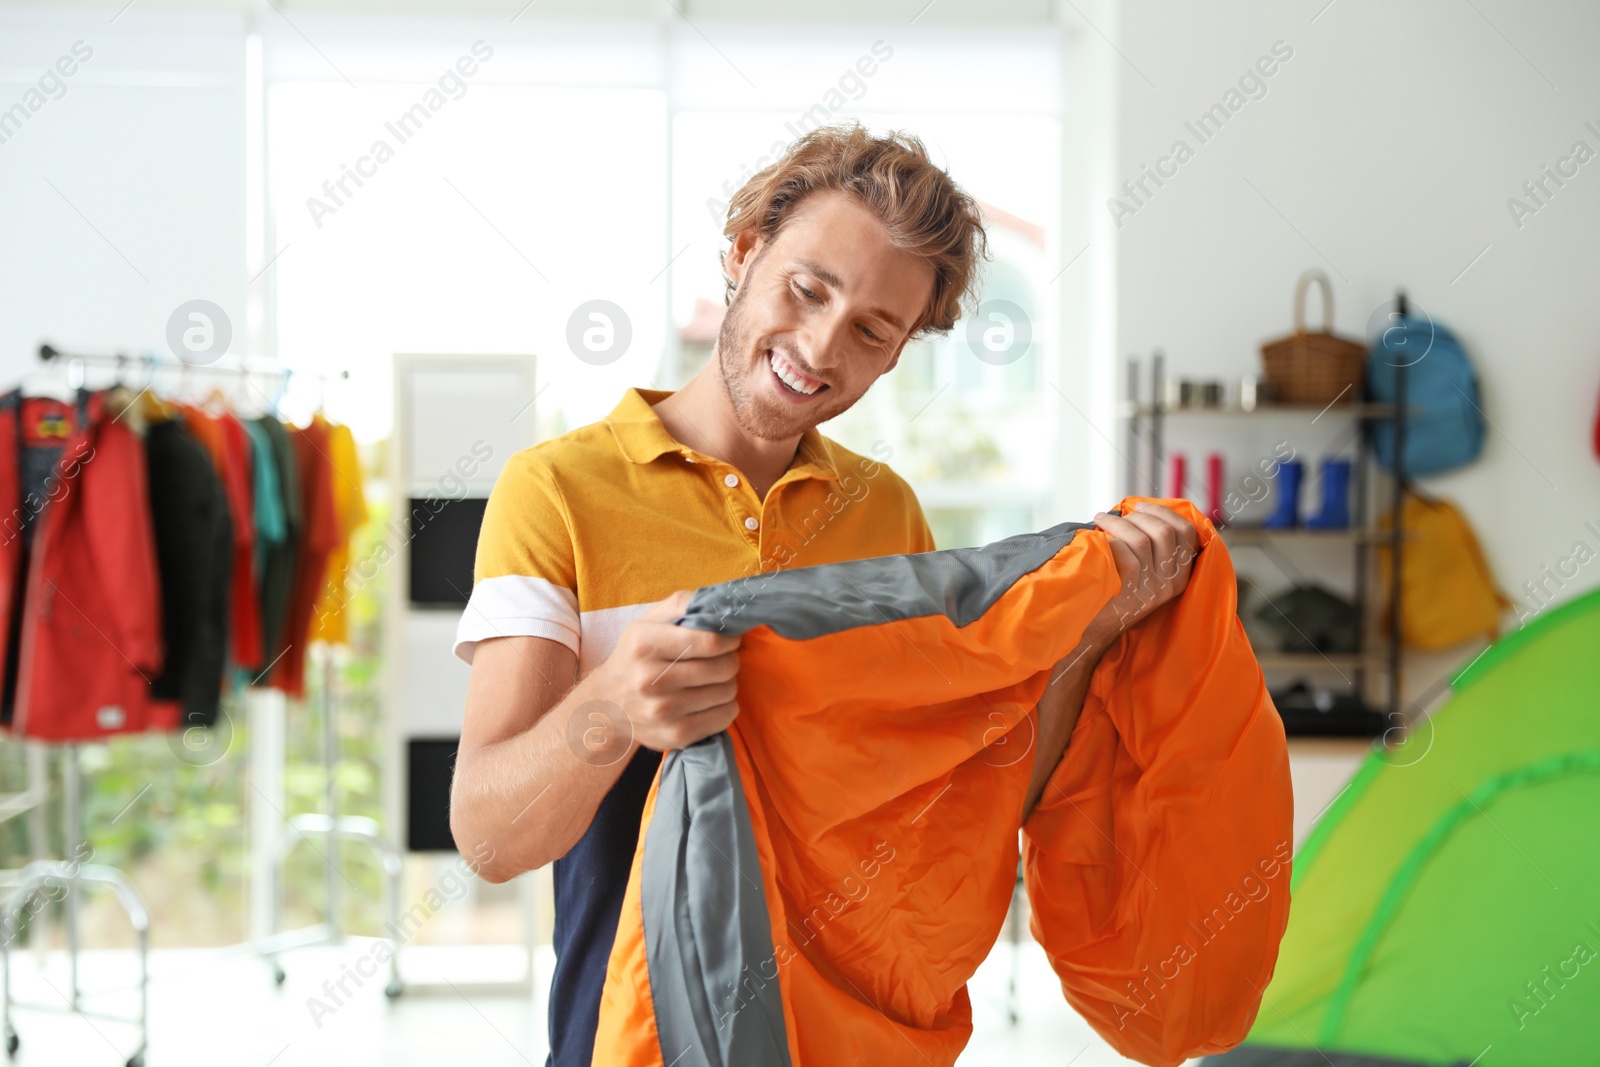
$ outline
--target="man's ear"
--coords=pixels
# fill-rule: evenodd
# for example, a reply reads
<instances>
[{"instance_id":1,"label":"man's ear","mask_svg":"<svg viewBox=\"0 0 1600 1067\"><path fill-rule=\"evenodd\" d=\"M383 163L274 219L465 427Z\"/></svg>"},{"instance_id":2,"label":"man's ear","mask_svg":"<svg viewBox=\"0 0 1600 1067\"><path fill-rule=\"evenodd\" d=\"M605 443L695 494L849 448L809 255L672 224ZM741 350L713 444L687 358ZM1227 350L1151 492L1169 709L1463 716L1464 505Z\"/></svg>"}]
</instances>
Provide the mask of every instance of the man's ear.
<instances>
[{"instance_id":1,"label":"man's ear","mask_svg":"<svg viewBox=\"0 0 1600 1067\"><path fill-rule=\"evenodd\" d=\"M750 226L736 234L724 256L724 271L736 286L742 284L751 264L753 264L763 243L754 226Z\"/></svg>"}]
</instances>

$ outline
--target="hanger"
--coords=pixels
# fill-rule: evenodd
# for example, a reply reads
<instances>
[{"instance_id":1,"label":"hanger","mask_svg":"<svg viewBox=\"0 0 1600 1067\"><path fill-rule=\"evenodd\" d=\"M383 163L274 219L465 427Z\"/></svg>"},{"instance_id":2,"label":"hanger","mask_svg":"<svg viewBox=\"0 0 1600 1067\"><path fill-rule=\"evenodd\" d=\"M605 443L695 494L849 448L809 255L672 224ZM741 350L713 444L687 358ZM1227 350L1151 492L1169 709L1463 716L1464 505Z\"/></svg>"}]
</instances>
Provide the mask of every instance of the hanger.
<instances>
[{"instance_id":1,"label":"hanger","mask_svg":"<svg viewBox=\"0 0 1600 1067\"><path fill-rule=\"evenodd\" d=\"M247 413L254 413L257 406L248 394L250 383L250 372L246 368L241 368L238 375L232 404L234 411L242 417Z\"/></svg>"},{"instance_id":2,"label":"hanger","mask_svg":"<svg viewBox=\"0 0 1600 1067\"><path fill-rule=\"evenodd\" d=\"M331 422L325 412L325 405L328 383L329 379L335 377L333 373L323 373L318 375L318 400L313 418L321 419L324 423ZM340 370L336 376L338 380L345 381L349 378L349 370Z\"/></svg>"},{"instance_id":3,"label":"hanger","mask_svg":"<svg viewBox=\"0 0 1600 1067\"><path fill-rule=\"evenodd\" d=\"M21 376L18 386L19 396L46 398L70 404L76 401L76 390L71 381L75 367L81 380L84 371L83 360L74 358L69 361L61 372L53 369L64 365L52 362L47 368L27 373Z\"/></svg>"},{"instance_id":4,"label":"hanger","mask_svg":"<svg viewBox=\"0 0 1600 1067\"><path fill-rule=\"evenodd\" d=\"M261 413L262 417L270 416L281 421L280 403L283 393L287 387L288 375L286 370L278 378L278 383L274 386L269 380L267 389L257 385L254 390L264 403L264 407Z\"/></svg>"},{"instance_id":5,"label":"hanger","mask_svg":"<svg viewBox=\"0 0 1600 1067\"><path fill-rule=\"evenodd\" d=\"M214 387L202 403L201 408L211 417L219 417L228 413L229 409L228 399L220 385Z\"/></svg>"},{"instance_id":6,"label":"hanger","mask_svg":"<svg viewBox=\"0 0 1600 1067\"><path fill-rule=\"evenodd\" d=\"M137 407L144 420L150 424L170 421L177 416L177 412L174 408L153 392L145 391L139 397Z\"/></svg>"}]
</instances>

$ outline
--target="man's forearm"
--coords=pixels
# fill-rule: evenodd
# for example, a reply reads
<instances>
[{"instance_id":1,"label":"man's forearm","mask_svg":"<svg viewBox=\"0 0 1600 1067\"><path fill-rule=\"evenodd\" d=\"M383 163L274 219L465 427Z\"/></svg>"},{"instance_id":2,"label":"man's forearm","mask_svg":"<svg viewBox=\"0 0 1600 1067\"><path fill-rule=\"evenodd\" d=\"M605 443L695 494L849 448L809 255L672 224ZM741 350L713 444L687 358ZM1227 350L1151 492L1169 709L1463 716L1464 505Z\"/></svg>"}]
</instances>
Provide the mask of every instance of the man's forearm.
<instances>
[{"instance_id":1,"label":"man's forearm","mask_svg":"<svg viewBox=\"0 0 1600 1067\"><path fill-rule=\"evenodd\" d=\"M451 802L451 829L459 845L487 842L494 852L479 874L490 882L500 882L563 857L584 833L604 797L620 777L636 748L625 720L614 723L615 711L586 699L580 686L572 690L525 732L480 747L457 763Z\"/></svg>"},{"instance_id":2,"label":"man's forearm","mask_svg":"<svg viewBox=\"0 0 1600 1067\"><path fill-rule=\"evenodd\" d=\"M1094 670L1114 639L1116 631L1102 627L1092 627L1077 646L1052 669L1051 679L1037 704L1034 764L1022 816L1025 823L1041 798L1051 776L1062 759L1082 708Z\"/></svg>"},{"instance_id":3,"label":"man's forearm","mask_svg":"<svg viewBox=\"0 0 1600 1067\"><path fill-rule=\"evenodd\" d=\"M1090 623L1078 645L1058 663L1037 708L1037 743L1033 772L1023 812L1023 821L1030 817L1063 755L1079 716L1093 673L1102 657L1122 632L1182 593L1198 548L1198 534L1193 525L1159 504L1140 501L1126 517L1102 512L1096 516L1096 525L1109 534L1108 542L1121 588Z\"/></svg>"}]
</instances>

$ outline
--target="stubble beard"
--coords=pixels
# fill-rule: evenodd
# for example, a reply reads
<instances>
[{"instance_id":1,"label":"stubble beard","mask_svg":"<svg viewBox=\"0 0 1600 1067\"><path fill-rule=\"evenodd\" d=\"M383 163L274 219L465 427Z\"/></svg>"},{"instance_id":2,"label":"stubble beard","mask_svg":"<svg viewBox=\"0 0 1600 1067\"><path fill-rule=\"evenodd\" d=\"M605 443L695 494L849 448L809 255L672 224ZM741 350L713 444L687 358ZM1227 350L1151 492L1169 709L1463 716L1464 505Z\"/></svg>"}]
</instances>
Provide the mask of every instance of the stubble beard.
<instances>
[{"instance_id":1,"label":"stubble beard","mask_svg":"<svg viewBox=\"0 0 1600 1067\"><path fill-rule=\"evenodd\" d=\"M745 322L744 292L736 292L719 329L717 351L722 380L736 421L745 432L759 439L778 441L791 439L817 424L798 412L784 413L772 403L752 394L749 379L756 374L771 373L765 355L768 345L755 343Z\"/></svg>"}]
</instances>

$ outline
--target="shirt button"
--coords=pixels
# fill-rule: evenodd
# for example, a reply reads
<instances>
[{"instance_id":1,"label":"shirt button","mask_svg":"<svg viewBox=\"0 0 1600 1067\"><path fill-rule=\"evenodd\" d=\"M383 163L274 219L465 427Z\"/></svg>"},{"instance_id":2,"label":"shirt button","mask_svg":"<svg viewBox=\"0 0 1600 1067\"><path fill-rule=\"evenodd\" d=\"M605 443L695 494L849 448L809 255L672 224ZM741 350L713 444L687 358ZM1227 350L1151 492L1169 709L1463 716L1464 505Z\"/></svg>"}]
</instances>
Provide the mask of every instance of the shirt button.
<instances>
[{"instance_id":1,"label":"shirt button","mask_svg":"<svg viewBox=\"0 0 1600 1067\"><path fill-rule=\"evenodd\" d=\"M758 529L759 523L757 519L753 517L748 517L744 519L744 524L747 529L753 531Z\"/></svg>"},{"instance_id":2,"label":"shirt button","mask_svg":"<svg viewBox=\"0 0 1600 1067\"><path fill-rule=\"evenodd\" d=\"M737 487L739 483L739 479L737 475L730 473L724 476L724 484L730 488Z\"/></svg>"}]
</instances>

